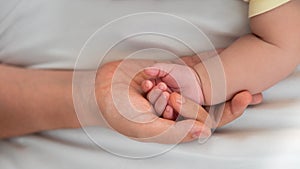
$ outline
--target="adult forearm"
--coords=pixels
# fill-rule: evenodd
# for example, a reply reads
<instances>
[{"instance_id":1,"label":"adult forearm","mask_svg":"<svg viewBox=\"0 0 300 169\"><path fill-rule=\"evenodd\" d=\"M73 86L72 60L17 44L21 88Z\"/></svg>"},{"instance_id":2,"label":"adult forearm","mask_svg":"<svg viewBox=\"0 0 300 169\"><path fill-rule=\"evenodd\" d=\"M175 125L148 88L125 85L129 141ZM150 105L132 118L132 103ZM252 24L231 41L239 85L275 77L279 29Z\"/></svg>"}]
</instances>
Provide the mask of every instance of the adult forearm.
<instances>
[{"instance_id":1,"label":"adult forearm","mask_svg":"<svg viewBox=\"0 0 300 169\"><path fill-rule=\"evenodd\" d=\"M62 128L71 128L80 127L74 108L72 101L72 71L58 71L36 70L32 70L2 65L0 63L0 76L1 80L0 87L0 138L5 138L15 136L46 130Z\"/></svg>"}]
</instances>

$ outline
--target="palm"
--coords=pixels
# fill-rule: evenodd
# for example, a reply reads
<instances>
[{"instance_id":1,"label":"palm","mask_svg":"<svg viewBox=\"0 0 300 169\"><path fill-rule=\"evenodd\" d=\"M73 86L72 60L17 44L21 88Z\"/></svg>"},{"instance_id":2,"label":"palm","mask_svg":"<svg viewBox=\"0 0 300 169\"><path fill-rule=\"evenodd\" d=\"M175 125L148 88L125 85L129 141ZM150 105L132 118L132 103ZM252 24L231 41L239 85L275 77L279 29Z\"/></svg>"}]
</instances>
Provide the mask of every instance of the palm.
<instances>
[{"instance_id":1,"label":"palm","mask_svg":"<svg viewBox=\"0 0 300 169\"><path fill-rule=\"evenodd\" d=\"M128 130L122 130L125 128L120 128L119 124L123 122L127 124L128 121L140 123L145 123L150 122L157 118L154 114L151 106L148 102L143 96L140 85L143 79L143 75L138 73L142 68L150 65L154 63L153 61L144 61L140 62L138 61L129 60L121 62L116 62L103 67L99 69L96 81L96 92L98 99L98 103L101 111L104 117L110 126L120 132L125 134L125 135L134 137L136 133L128 132ZM117 113L110 113L112 112L119 112ZM109 104L110 106L106 106ZM139 75L135 76L137 74Z\"/></svg>"},{"instance_id":2,"label":"palm","mask_svg":"<svg viewBox=\"0 0 300 169\"><path fill-rule=\"evenodd\" d=\"M121 133L125 135L141 141L165 143L174 143L185 142L194 140L191 131L200 131L205 126L200 122L191 119L178 122L157 117L150 103L144 98L144 94L141 89L141 83L147 78L142 72L144 68L154 64L154 61L142 60L126 60L128 61L110 63L107 65L99 69L96 81L96 93L99 107L101 112L109 126Z\"/></svg>"}]
</instances>

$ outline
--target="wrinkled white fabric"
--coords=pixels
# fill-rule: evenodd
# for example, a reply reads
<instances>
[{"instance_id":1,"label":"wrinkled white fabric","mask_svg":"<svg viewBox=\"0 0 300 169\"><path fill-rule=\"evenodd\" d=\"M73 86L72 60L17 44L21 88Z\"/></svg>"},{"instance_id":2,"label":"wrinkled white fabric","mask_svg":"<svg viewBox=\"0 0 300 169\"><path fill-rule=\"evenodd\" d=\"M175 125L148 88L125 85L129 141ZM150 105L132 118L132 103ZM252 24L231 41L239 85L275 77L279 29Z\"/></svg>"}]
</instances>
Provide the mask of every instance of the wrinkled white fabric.
<instances>
[{"instance_id":1,"label":"wrinkled white fabric","mask_svg":"<svg viewBox=\"0 0 300 169\"><path fill-rule=\"evenodd\" d=\"M3 12L1 17L0 30L1 39L0 44L0 61L7 63L37 68L74 68L74 64L81 48L91 35L100 28L106 24L114 20L127 15L144 12L158 12L171 14L185 19L192 23L203 31L209 38L216 47L224 47L231 43L237 37L248 32L247 19L247 3L232 0L228 3L225 3L220 0L185 1L175 0L165 0L161 1L153 0L146 1L126 0L53 0L13 0L9 3L1 0L1 11L3 7L7 12ZM162 38L157 39L156 38L134 38L128 43L120 47L119 52L125 52L129 50L141 49L147 47L154 46L173 51L175 51L180 55L187 55L191 54L182 47L175 43ZM110 38L116 38L121 37L126 30L120 28L115 30ZM182 31L181 27L175 27L169 30L170 34ZM93 60L87 61L85 68L89 68L93 64ZM201 43L201 40L189 38L192 43ZM198 44L197 52L207 49ZM109 58L110 61L118 58ZM153 24L153 27L160 27Z\"/></svg>"}]
</instances>

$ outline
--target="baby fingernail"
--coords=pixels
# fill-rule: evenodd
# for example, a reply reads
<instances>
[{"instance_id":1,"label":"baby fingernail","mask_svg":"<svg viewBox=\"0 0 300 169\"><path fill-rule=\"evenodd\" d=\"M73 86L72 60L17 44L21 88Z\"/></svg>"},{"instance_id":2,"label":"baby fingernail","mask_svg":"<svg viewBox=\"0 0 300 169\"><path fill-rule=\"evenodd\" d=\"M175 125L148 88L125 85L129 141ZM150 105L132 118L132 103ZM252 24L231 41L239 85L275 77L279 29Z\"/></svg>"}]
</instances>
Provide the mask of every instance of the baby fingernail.
<instances>
[{"instance_id":1,"label":"baby fingernail","mask_svg":"<svg viewBox=\"0 0 300 169\"><path fill-rule=\"evenodd\" d=\"M168 99L169 97L169 93L165 92L163 92L163 95L165 99Z\"/></svg>"},{"instance_id":2,"label":"baby fingernail","mask_svg":"<svg viewBox=\"0 0 300 169\"><path fill-rule=\"evenodd\" d=\"M171 107L167 106L166 109L167 112L171 112Z\"/></svg>"},{"instance_id":3,"label":"baby fingernail","mask_svg":"<svg viewBox=\"0 0 300 169\"><path fill-rule=\"evenodd\" d=\"M164 84L160 83L158 86L159 89L164 90L166 89L164 88L166 88Z\"/></svg>"},{"instance_id":4,"label":"baby fingernail","mask_svg":"<svg viewBox=\"0 0 300 169\"><path fill-rule=\"evenodd\" d=\"M148 81L146 83L145 81L145 86L146 88L150 88L150 85Z\"/></svg>"}]
</instances>

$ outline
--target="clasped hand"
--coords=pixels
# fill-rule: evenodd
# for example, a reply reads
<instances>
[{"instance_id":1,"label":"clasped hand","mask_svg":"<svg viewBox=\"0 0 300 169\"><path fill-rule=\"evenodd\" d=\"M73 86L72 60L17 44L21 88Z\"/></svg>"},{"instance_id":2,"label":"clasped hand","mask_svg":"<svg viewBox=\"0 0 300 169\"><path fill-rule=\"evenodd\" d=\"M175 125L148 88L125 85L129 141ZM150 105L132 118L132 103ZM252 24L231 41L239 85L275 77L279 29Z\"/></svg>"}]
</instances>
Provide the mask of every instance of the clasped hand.
<instances>
[{"instance_id":1,"label":"clasped hand","mask_svg":"<svg viewBox=\"0 0 300 169\"><path fill-rule=\"evenodd\" d=\"M226 103L222 110L222 115L218 123L213 125L207 122L210 116L206 109L194 102L186 98L184 102L180 102L176 101L179 96L182 97L179 93L171 94L170 99L170 104L174 107L180 107L179 113L183 120L178 121L170 120L163 118L157 116L152 106L145 97L145 94L141 88L141 83L148 78L142 71L146 68L154 64L156 61L146 60L124 60L109 63L102 66L97 73L95 91L99 108L108 126L116 131L133 139L145 142L155 142L167 144L175 144L181 142L187 142L192 141L200 137L206 138L210 136L212 127L220 127L240 117L248 105L259 104L262 100L261 94L252 96L249 92L245 91L236 94L232 100ZM200 62L198 56L180 58L187 66L192 66ZM214 53L208 52L199 54L206 57ZM170 63L178 63L178 60L174 60Z\"/></svg>"}]
</instances>

